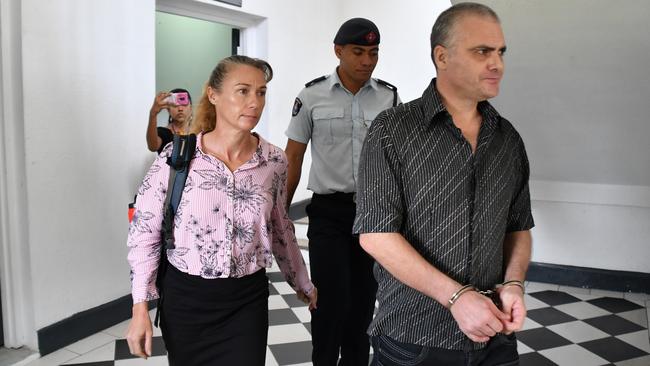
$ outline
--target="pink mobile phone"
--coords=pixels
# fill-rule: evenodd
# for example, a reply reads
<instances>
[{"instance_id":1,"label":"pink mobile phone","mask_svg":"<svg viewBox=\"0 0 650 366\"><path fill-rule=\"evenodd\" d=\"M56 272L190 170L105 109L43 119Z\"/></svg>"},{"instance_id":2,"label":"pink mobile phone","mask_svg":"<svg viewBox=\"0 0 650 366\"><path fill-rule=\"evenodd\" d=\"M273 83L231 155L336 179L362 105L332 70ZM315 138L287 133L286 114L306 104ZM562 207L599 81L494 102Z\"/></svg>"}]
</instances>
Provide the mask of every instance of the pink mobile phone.
<instances>
[{"instance_id":1,"label":"pink mobile phone","mask_svg":"<svg viewBox=\"0 0 650 366\"><path fill-rule=\"evenodd\" d=\"M167 102L176 105L189 105L189 97L188 93L184 92L181 92L177 93L171 93L169 97L167 98Z\"/></svg>"}]
</instances>

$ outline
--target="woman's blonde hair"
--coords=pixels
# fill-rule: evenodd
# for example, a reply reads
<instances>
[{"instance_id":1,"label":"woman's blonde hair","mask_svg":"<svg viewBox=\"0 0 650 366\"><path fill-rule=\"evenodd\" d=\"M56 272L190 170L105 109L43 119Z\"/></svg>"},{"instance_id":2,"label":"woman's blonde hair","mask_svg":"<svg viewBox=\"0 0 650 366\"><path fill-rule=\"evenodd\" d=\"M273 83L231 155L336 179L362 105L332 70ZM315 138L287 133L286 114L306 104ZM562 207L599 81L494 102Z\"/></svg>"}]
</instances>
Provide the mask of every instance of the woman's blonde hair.
<instances>
[{"instance_id":1,"label":"woman's blonde hair","mask_svg":"<svg viewBox=\"0 0 650 366\"><path fill-rule=\"evenodd\" d=\"M217 91L221 91L223 82L227 75L235 65L247 65L258 69L263 72L266 82L270 82L273 76L273 71L269 63L263 60L241 55L234 55L224 58L219 62L211 73L210 77L205 86L190 129L190 133L208 132L214 130L216 123L216 114L214 105L209 101L208 94L208 86Z\"/></svg>"}]
</instances>

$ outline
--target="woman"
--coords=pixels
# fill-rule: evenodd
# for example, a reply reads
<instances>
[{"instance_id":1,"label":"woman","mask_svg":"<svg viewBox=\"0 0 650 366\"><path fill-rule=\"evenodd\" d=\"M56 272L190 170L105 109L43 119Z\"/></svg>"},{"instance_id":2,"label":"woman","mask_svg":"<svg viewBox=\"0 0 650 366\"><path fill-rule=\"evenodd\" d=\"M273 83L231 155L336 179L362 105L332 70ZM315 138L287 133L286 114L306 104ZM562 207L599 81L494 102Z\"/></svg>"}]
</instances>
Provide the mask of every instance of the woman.
<instances>
[{"instance_id":1,"label":"woman","mask_svg":"<svg viewBox=\"0 0 650 366\"><path fill-rule=\"evenodd\" d=\"M285 206L287 161L283 151L250 131L257 125L265 103L266 83L272 79L272 68L264 61L243 56L231 56L221 61L212 72L199 105L193 130L198 131L197 146L175 222L175 249L166 252L170 265L163 283L165 300L161 313L161 328L171 365L264 365L268 327L268 284L264 269L271 266L273 253L287 281L311 310L316 306L317 291L309 279ZM130 228L128 243L130 249L128 257L132 270L133 316L126 336L132 353L145 358L151 355L151 341L152 327L146 302L159 297L154 284L159 257L160 234L169 168L165 162L171 151L171 144L157 158L143 182L136 205L136 215Z\"/></svg>"},{"instance_id":2,"label":"woman","mask_svg":"<svg viewBox=\"0 0 650 366\"><path fill-rule=\"evenodd\" d=\"M173 134L186 134L190 122L192 118L192 109L191 96L187 90L179 88L175 88L169 92L161 92L156 95L154 102L150 110L149 119L146 136L148 149L153 152L156 151L160 154L164 147L173 140ZM167 109L169 113L168 127L157 127L157 116L163 109ZM186 93L188 104L175 103L168 98L174 93Z\"/></svg>"}]
</instances>

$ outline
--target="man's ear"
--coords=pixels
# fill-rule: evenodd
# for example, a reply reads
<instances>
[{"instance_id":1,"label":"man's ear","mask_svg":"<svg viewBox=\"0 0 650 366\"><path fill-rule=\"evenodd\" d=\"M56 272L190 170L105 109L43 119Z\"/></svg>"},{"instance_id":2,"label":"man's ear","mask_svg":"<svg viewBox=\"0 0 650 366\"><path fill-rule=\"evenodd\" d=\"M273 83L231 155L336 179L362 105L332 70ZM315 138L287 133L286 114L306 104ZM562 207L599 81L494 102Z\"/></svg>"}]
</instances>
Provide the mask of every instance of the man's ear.
<instances>
[{"instance_id":1,"label":"man's ear","mask_svg":"<svg viewBox=\"0 0 650 366\"><path fill-rule=\"evenodd\" d=\"M448 49L445 47L441 45L436 45L433 50L432 53L432 58L438 69L445 69L446 67L447 60L448 56Z\"/></svg>"},{"instance_id":2,"label":"man's ear","mask_svg":"<svg viewBox=\"0 0 650 366\"><path fill-rule=\"evenodd\" d=\"M340 59L343 51L343 46L334 44L334 50L336 57Z\"/></svg>"}]
</instances>

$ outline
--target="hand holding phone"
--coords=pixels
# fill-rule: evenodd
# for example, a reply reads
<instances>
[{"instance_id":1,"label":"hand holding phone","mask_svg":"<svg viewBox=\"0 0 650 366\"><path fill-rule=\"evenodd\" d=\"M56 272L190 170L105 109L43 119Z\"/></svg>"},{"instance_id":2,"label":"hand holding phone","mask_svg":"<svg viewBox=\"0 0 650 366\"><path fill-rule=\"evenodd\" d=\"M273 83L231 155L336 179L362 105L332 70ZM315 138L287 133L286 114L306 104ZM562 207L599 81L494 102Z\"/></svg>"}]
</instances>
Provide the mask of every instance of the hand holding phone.
<instances>
[{"instance_id":1,"label":"hand holding phone","mask_svg":"<svg viewBox=\"0 0 650 366\"><path fill-rule=\"evenodd\" d=\"M166 103L175 105L179 105L184 106L189 105L189 97L188 93L184 92L180 92L178 93L171 93L165 100Z\"/></svg>"}]
</instances>

